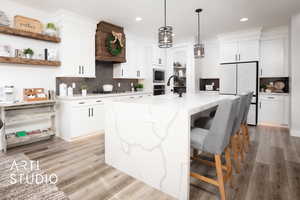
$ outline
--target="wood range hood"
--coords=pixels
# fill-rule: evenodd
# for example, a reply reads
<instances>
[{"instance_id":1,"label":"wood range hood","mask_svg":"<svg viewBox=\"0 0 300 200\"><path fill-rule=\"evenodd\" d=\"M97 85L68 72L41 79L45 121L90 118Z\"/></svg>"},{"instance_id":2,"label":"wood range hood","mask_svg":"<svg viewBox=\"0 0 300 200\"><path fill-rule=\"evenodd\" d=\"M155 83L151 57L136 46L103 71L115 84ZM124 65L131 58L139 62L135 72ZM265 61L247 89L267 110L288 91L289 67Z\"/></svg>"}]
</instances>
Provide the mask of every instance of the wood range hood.
<instances>
[{"instance_id":1,"label":"wood range hood","mask_svg":"<svg viewBox=\"0 0 300 200\"><path fill-rule=\"evenodd\" d=\"M97 26L96 37L96 61L103 61L108 62L121 63L126 62L126 38L125 36L123 27L118 26L104 21L100 21ZM124 46L120 54L116 56L113 55L108 51L106 43L107 38L111 35L112 35L112 31L123 34L123 40Z\"/></svg>"}]
</instances>

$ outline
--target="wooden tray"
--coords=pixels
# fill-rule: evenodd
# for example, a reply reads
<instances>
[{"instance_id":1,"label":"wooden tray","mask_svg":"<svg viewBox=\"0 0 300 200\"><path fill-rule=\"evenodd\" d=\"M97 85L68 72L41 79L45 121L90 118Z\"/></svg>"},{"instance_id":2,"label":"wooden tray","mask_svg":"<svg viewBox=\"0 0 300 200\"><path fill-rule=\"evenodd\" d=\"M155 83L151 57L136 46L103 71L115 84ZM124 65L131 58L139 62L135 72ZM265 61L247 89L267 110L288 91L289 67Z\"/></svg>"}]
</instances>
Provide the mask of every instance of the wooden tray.
<instances>
[{"instance_id":1,"label":"wooden tray","mask_svg":"<svg viewBox=\"0 0 300 200\"><path fill-rule=\"evenodd\" d=\"M15 28L21 30L36 33L42 33L43 30L43 26L41 22L35 19L30 18L18 15L14 17L14 24Z\"/></svg>"},{"instance_id":2,"label":"wooden tray","mask_svg":"<svg viewBox=\"0 0 300 200\"><path fill-rule=\"evenodd\" d=\"M40 94L45 94L45 92L43 88L25 88L23 91L24 101L28 102L37 101L44 101L49 99L46 97L38 97L36 96ZM32 95L37 97L34 98L30 98L28 97Z\"/></svg>"}]
</instances>

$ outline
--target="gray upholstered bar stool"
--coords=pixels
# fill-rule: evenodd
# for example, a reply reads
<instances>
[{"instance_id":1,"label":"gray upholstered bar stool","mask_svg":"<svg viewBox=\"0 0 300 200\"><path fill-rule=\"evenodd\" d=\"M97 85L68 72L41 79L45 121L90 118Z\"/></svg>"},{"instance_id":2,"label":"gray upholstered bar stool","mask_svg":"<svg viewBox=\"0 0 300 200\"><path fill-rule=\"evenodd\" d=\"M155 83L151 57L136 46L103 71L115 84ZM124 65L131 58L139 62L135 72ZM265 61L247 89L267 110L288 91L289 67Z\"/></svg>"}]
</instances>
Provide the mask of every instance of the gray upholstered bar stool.
<instances>
[{"instance_id":1,"label":"gray upholstered bar stool","mask_svg":"<svg viewBox=\"0 0 300 200\"><path fill-rule=\"evenodd\" d=\"M233 130L232 132L230 145L231 145L233 152L234 159L236 168L236 172L239 173L240 171L240 158L238 157L241 157L242 162L244 158L243 149L243 143L242 138L240 134L241 126L245 112L247 106L248 98L248 94L242 94L244 95L240 95L239 104L238 102L237 111L234 121Z\"/></svg>"},{"instance_id":2,"label":"gray upholstered bar stool","mask_svg":"<svg viewBox=\"0 0 300 200\"><path fill-rule=\"evenodd\" d=\"M241 127L242 131L243 144L245 152L247 152L249 151L250 139L248 126L247 119L251 104L254 92L249 92L248 95L246 108L244 113Z\"/></svg>"},{"instance_id":3,"label":"gray upholstered bar stool","mask_svg":"<svg viewBox=\"0 0 300 200\"><path fill-rule=\"evenodd\" d=\"M224 183L228 180L231 181L232 170L230 154L230 149L229 144L232 133L234 122L236 116L239 99L235 98L236 99L228 99L221 101L218 107L213 121L211 126L209 130L200 128L195 128L191 130L191 147L196 150L213 154L214 156L214 162L205 161L209 166L216 166L217 180L203 176L199 174L192 172L189 174L193 177L197 179L214 185L218 187L220 192L221 199L224 200L226 199ZM222 165L221 160L221 156L223 152L225 152L226 166ZM196 154L191 158L195 160L202 161L198 156L198 152L196 158ZM225 170L227 174L223 175L223 170Z\"/></svg>"}]
</instances>

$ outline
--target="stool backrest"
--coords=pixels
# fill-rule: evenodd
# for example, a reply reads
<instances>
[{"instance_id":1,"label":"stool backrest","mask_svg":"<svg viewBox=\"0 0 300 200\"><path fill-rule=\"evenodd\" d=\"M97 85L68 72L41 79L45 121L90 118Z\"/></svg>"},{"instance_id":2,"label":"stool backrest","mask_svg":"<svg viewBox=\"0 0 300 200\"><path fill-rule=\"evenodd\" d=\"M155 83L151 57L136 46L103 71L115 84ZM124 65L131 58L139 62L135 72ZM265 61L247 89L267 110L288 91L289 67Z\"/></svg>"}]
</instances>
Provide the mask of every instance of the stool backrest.
<instances>
[{"instance_id":1,"label":"stool backrest","mask_svg":"<svg viewBox=\"0 0 300 200\"><path fill-rule=\"evenodd\" d=\"M235 116L236 118L237 109L239 101L239 98L235 98L233 99L226 99L221 101L218 106L216 114L213 120L212 125L209 131L209 133L205 138L203 147L204 149L202 150L212 153L217 154L221 154L229 143L233 127Z\"/></svg>"},{"instance_id":2,"label":"stool backrest","mask_svg":"<svg viewBox=\"0 0 300 200\"><path fill-rule=\"evenodd\" d=\"M248 94L242 94L244 95L240 95L240 97L237 113L234 123L232 134L233 135L239 131L240 130L240 126L244 118L244 115L247 108L248 100Z\"/></svg>"},{"instance_id":3,"label":"stool backrest","mask_svg":"<svg viewBox=\"0 0 300 200\"><path fill-rule=\"evenodd\" d=\"M242 123L245 124L247 123L247 119L251 104L254 92L251 92L247 93L248 96L246 109L245 110L243 118Z\"/></svg>"}]
</instances>

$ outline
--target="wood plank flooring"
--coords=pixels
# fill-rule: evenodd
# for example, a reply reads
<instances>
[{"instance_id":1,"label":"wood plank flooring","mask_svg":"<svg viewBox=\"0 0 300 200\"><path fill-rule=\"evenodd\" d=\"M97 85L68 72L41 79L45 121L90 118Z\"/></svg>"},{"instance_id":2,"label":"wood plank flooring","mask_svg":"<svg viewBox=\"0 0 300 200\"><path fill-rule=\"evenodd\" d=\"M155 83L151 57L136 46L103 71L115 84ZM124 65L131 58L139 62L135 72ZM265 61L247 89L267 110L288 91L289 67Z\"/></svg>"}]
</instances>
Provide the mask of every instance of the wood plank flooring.
<instances>
[{"instance_id":1,"label":"wood plank flooring","mask_svg":"<svg viewBox=\"0 0 300 200\"><path fill-rule=\"evenodd\" d=\"M172 200L173 198L156 190L133 178L109 166L104 163L104 134L86 138L69 143L57 138L51 140L16 148L8 151L8 155L13 155L19 153L25 153L30 159L40 161L41 168L47 173L57 173L59 180L57 187L66 193L71 200ZM250 127L251 141L250 152L246 154L246 158L242 166L241 174L234 174L233 182L234 188L226 187L227 195L228 199L241 200L260 200L264 199L269 200L295 200L300 199L300 138L290 137L288 130L283 128L263 127ZM214 186L203 183L192 178L190 190L190 199L194 200L219 199L218 189ZM215 177L215 171L194 161L191 165L193 171L200 172L211 177Z\"/></svg>"}]
</instances>

